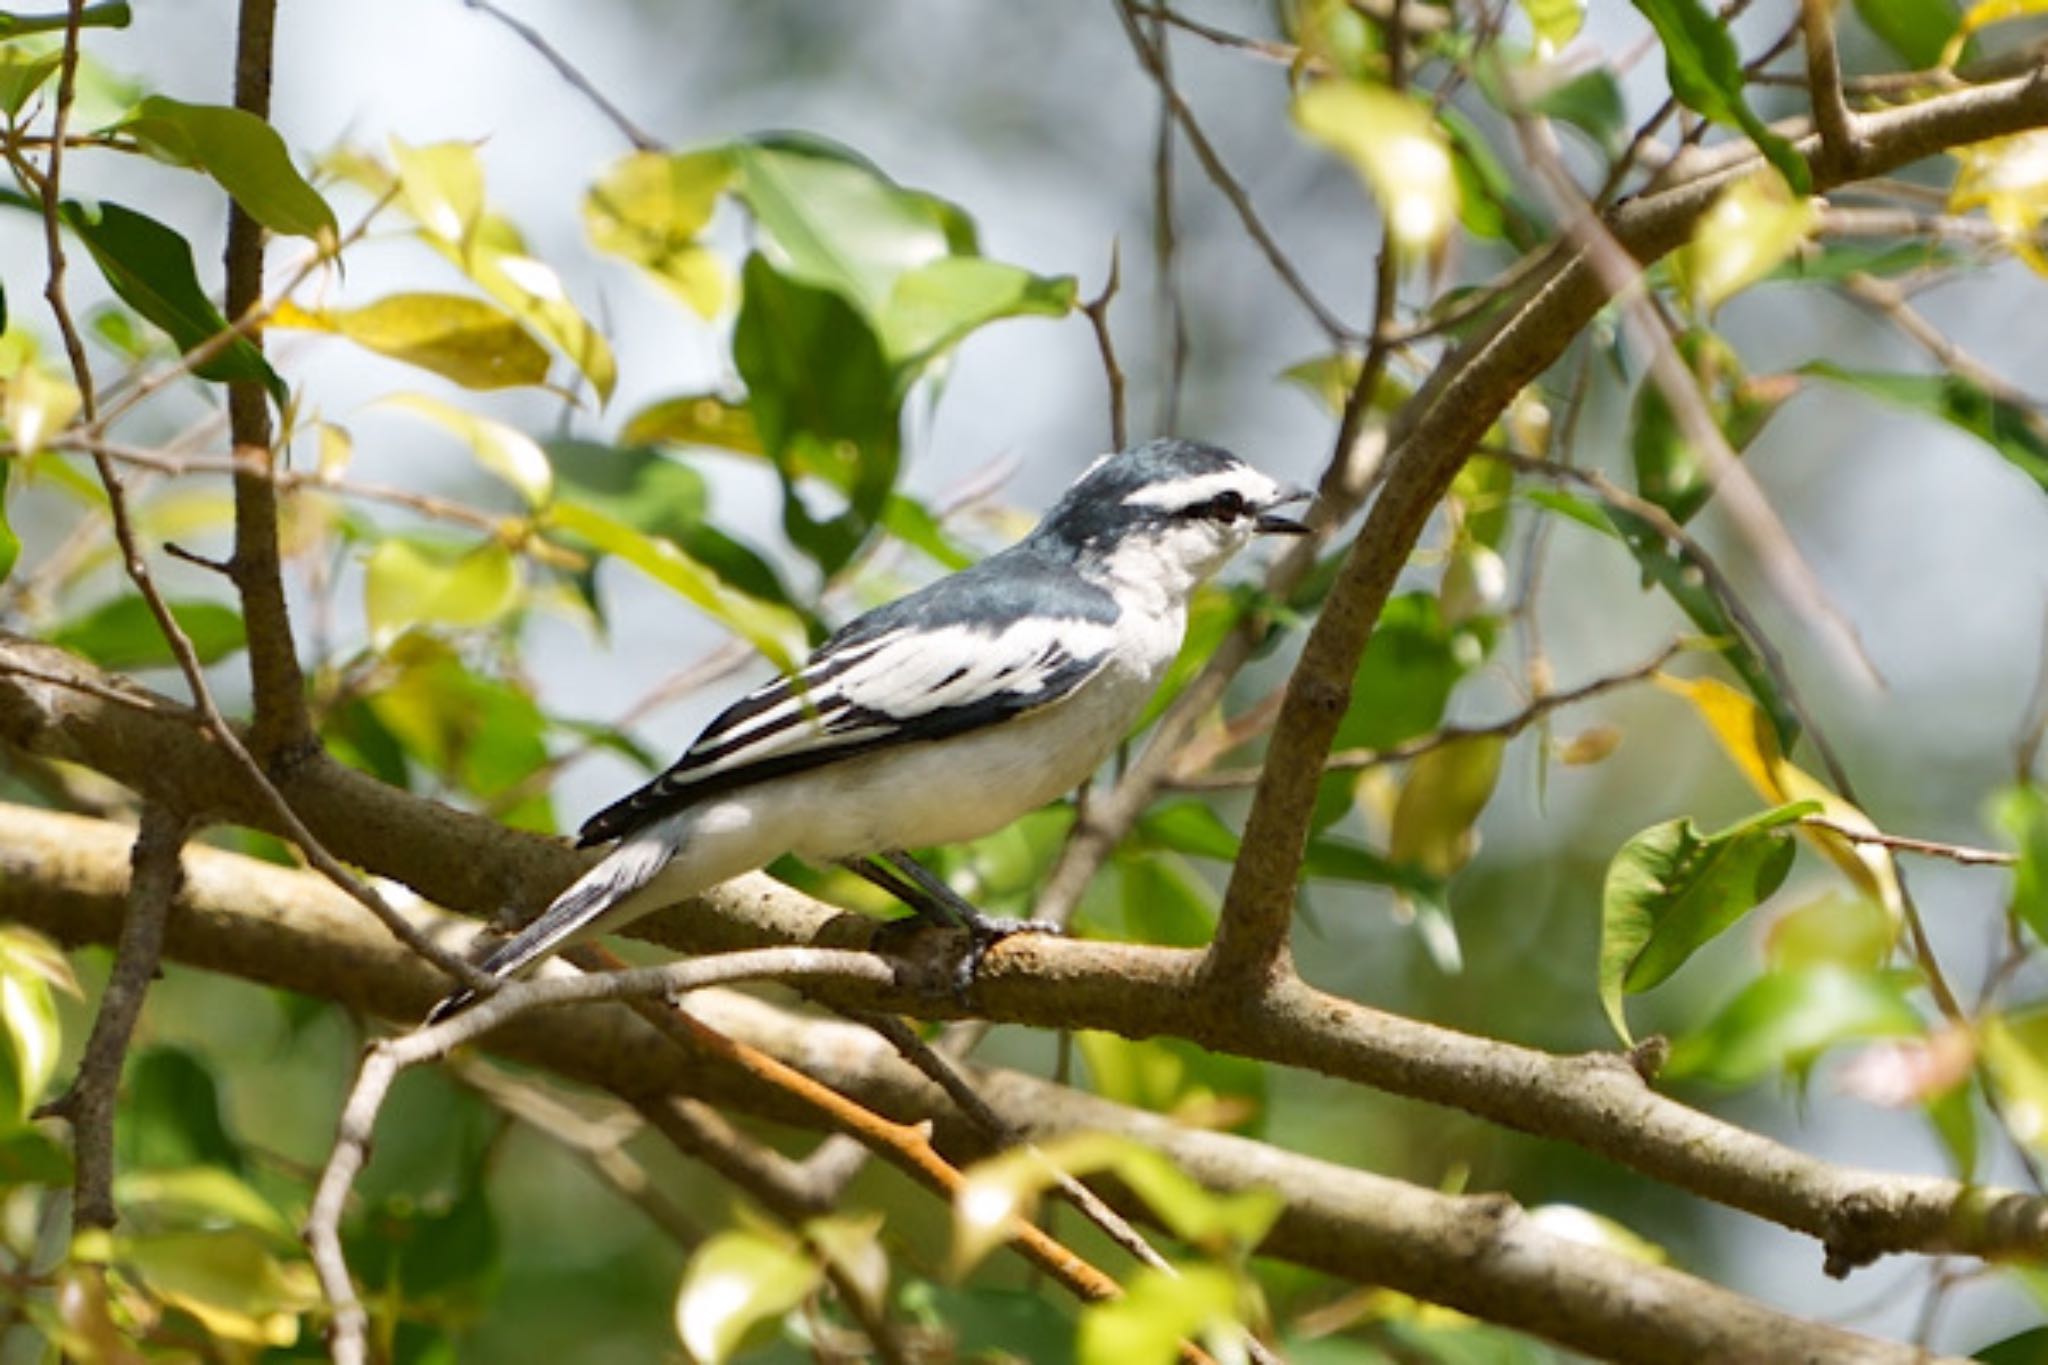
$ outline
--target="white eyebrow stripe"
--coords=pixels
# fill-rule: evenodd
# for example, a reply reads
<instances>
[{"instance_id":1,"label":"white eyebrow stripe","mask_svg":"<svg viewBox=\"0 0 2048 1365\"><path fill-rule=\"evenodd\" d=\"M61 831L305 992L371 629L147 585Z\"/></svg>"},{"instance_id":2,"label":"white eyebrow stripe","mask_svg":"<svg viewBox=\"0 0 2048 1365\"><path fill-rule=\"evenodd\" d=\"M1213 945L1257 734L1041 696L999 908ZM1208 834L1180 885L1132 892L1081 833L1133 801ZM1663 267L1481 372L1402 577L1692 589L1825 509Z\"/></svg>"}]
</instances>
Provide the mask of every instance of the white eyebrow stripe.
<instances>
[{"instance_id":1,"label":"white eyebrow stripe","mask_svg":"<svg viewBox=\"0 0 2048 1365\"><path fill-rule=\"evenodd\" d=\"M1197 505L1223 492L1235 491L1255 501L1262 496L1271 496L1258 486L1265 480L1248 469L1241 468L1188 477L1141 487L1123 499L1126 506L1172 509Z\"/></svg>"}]
</instances>

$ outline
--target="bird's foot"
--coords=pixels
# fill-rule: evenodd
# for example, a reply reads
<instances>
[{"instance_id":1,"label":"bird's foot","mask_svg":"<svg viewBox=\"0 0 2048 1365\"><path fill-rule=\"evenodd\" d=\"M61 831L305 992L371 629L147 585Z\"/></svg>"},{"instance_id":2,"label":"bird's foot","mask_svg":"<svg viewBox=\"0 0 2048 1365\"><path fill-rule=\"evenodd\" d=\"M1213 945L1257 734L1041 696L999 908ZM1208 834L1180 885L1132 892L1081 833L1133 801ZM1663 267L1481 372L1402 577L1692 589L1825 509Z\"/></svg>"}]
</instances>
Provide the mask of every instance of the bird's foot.
<instances>
[{"instance_id":1,"label":"bird's foot","mask_svg":"<svg viewBox=\"0 0 2048 1365\"><path fill-rule=\"evenodd\" d=\"M986 916L978 912L963 926L968 935L968 945L954 971L951 984L955 1002L966 1005L983 962L990 950L1008 938L1021 934L1062 934L1063 930L1056 924L1028 919Z\"/></svg>"}]
</instances>

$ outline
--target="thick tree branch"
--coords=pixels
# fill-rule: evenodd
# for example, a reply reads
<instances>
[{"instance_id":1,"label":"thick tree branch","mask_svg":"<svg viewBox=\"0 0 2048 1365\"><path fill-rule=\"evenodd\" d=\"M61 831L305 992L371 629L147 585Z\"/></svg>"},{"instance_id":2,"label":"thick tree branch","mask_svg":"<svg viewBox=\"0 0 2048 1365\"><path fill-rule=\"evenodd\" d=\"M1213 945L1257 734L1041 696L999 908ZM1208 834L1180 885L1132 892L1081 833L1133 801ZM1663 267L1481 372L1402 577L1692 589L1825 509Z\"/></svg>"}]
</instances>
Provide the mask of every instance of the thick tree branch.
<instances>
[{"instance_id":1,"label":"thick tree branch","mask_svg":"<svg viewBox=\"0 0 2048 1365\"><path fill-rule=\"evenodd\" d=\"M980 1068L970 1072L976 1092L1022 1137L1039 1141L1076 1131L1120 1131L1158 1149L1206 1184L1226 1192L1265 1185L1281 1193L1287 1207L1262 1251L1356 1281L1382 1284L1605 1357L1624 1360L1710 1359L1905 1362L1924 1359L1911 1349L1789 1317L1678 1271L1638 1264L1546 1233L1502 1196L1451 1197L1227 1135L1196 1131L1019 1073ZM187 852L188 882L169 923L166 953L175 960L314 995L387 1017L412 1018L445 988L433 969L363 922L346 900L320 879L218 851L195 847ZM642 1105L686 1095L786 1122L816 1123L800 1104L711 1057L685 1055L621 1009L583 1004L513 1019L490 1037L493 1048L566 1077L632 1097ZM722 1033L790 1063L898 1123L934 1119L936 1142L963 1157L985 1150L975 1123L867 1029L790 1013L757 1000L714 990L693 995L690 1011ZM11 808L0 831L0 916L31 923L72 942L111 940L123 915L123 833L99 822ZM1314 1010L1328 1007L1301 987L1293 1002ZM1559 1058L1578 1084L1590 1070ZM1191 976L1193 956L1177 952L1183 976Z\"/></svg>"},{"instance_id":2,"label":"thick tree branch","mask_svg":"<svg viewBox=\"0 0 2048 1365\"><path fill-rule=\"evenodd\" d=\"M1538 273L1520 304L1445 360L1398 415L1389 476L1312 628L1287 692L1228 891L1207 974L1249 993L1284 965L1292 902L1322 763L1348 704L1352 678L1385 600L1436 507L1469 453L1512 399L1556 360L1611 295L1584 250L1572 250ZM2048 71L1948 94L1860 119L1855 164L1859 175L1880 175L1947 148L2048 124ZM1639 262L1653 262L1682 243L1721 190L1761 162L1746 142L1733 152L1716 149L1673 167L1679 182L1617 205L1601 216L1608 233ZM1835 165L1813 166L1819 191L1843 183ZM1809 134L1798 146L1811 161L1819 143Z\"/></svg>"},{"instance_id":3,"label":"thick tree branch","mask_svg":"<svg viewBox=\"0 0 2048 1365\"><path fill-rule=\"evenodd\" d=\"M978 979L972 1007L977 1018L1055 1028L1097 1028L1138 1038L1168 1033L1248 1057L1311 1069L1459 1109L1513 1128L1566 1140L1680 1187L1822 1239L1838 1269L1909 1250L1995 1256L2048 1253L2048 1204L1934 1178L1882 1175L1836 1167L1657 1095L1614 1055L1561 1057L1384 1014L1284 978L1272 991L1242 994L1203 980L1201 955L1187 951L1021 935L991 952ZM297 807L326 821L337 850L453 909L486 916L505 904L536 905L588 865L588 855L395 790L324 760L296 773L291 787ZM9 675L7 665L24 657L50 676L99 676L68 655L0 633L0 736L34 751L86 761L146 792L175 793L203 812L264 824L264 810L242 794L240 777L166 702L157 711L107 703L90 693ZM630 932L683 951L713 952L786 943L865 946L874 922L835 911L756 873L727 884L695 903L640 920ZM12 910L9 885L0 878L0 914L51 916L29 888L65 884L65 863L48 864L50 836L30 838L31 820L59 819L9 807L0 827L0 868L23 867L22 909ZM942 1018L962 1013L949 991L841 988L818 996L835 1007ZM933 954L924 979L943 977L956 947L945 934L926 934L910 947ZM380 1011L397 1018L423 1011L435 997L426 994ZM515 896L505 886L515 874L524 878Z\"/></svg>"},{"instance_id":4,"label":"thick tree branch","mask_svg":"<svg viewBox=\"0 0 2048 1365\"><path fill-rule=\"evenodd\" d=\"M264 385L253 377L228 383L229 432L237 467L234 479L235 529L230 571L242 601L252 679L253 720L248 743L257 759L273 773L310 749L314 742L282 579L272 423ZM268 121L277 0L240 0L234 78L234 107ZM225 256L227 317L239 319L262 307L264 228L236 202L230 202ZM259 327L246 328L247 343L261 350L263 339Z\"/></svg>"}]
</instances>

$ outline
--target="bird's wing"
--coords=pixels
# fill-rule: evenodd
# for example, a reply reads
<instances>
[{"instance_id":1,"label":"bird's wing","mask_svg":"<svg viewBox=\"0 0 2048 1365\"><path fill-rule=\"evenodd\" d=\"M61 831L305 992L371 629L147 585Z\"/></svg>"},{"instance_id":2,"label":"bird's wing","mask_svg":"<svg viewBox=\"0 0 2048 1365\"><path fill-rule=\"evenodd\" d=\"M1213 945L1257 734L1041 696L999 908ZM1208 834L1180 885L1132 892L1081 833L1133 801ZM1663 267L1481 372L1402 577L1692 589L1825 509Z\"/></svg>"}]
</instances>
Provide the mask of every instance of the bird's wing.
<instances>
[{"instance_id":1,"label":"bird's wing","mask_svg":"<svg viewBox=\"0 0 2048 1365\"><path fill-rule=\"evenodd\" d=\"M720 714L663 775L589 819L578 840L584 846L612 840L707 797L770 778L786 776L885 748L955 736L1064 700L1104 666L1114 645L1115 606L1106 593L1065 571L1012 561L993 573L962 572L858 619L827 641L797 672L760 687Z\"/></svg>"}]
</instances>

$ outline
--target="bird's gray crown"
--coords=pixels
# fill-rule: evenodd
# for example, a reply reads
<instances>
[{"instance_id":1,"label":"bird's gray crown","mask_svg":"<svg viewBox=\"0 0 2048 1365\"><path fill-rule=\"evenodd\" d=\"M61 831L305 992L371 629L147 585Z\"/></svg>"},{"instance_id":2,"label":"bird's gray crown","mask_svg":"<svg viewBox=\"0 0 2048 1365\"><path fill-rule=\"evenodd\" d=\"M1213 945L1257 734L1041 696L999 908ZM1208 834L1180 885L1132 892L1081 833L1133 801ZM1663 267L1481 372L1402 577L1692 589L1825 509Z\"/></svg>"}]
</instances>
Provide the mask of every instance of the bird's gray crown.
<instances>
[{"instance_id":1,"label":"bird's gray crown","mask_svg":"<svg viewBox=\"0 0 2048 1365\"><path fill-rule=\"evenodd\" d=\"M1042 521L1033 538L1078 550L1146 524L1169 520L1214 494L1217 477L1249 470L1237 457L1219 447L1182 439L1158 439L1102 459L1072 485Z\"/></svg>"}]
</instances>

